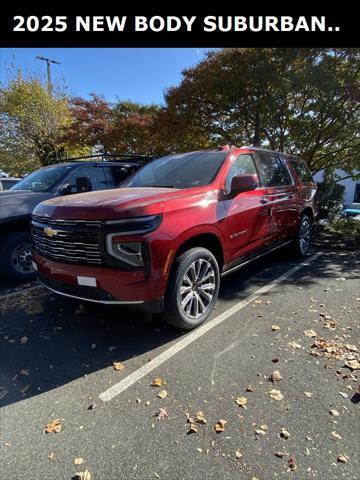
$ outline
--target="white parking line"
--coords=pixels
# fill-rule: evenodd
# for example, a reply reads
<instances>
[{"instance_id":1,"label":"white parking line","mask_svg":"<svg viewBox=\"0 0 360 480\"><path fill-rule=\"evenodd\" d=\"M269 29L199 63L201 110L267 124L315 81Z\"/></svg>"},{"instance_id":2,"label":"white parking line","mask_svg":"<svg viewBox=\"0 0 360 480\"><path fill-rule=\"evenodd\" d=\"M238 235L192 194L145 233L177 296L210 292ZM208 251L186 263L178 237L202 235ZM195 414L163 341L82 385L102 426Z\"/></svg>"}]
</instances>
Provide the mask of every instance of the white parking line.
<instances>
[{"instance_id":1,"label":"white parking line","mask_svg":"<svg viewBox=\"0 0 360 480\"><path fill-rule=\"evenodd\" d=\"M106 403L127 389L165 362L206 333L226 320L263 294L267 292L302 268L307 266L320 256L323 252L318 252L304 262L300 263L266 285L262 287L245 299L237 303L232 307L201 326L182 338L166 350L119 382L100 394L99 398Z\"/></svg>"}]
</instances>

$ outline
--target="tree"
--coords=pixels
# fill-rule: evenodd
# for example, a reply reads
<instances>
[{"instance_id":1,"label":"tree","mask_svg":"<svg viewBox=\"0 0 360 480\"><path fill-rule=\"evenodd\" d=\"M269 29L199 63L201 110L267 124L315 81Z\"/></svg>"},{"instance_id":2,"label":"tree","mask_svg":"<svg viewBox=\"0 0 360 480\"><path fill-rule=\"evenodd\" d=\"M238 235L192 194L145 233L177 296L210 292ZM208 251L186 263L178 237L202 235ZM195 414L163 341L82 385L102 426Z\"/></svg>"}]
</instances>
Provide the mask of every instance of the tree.
<instances>
[{"instance_id":1,"label":"tree","mask_svg":"<svg viewBox=\"0 0 360 480\"><path fill-rule=\"evenodd\" d=\"M63 93L56 91L50 96L47 90L38 79L34 78L25 79L19 74L4 87L0 88L0 158L5 166L15 173L25 173L29 167L39 164L44 165L52 164L62 158L66 151L66 145L63 140L64 129L70 124L71 120L69 112L67 99ZM25 171L21 171L23 166Z\"/></svg>"},{"instance_id":2,"label":"tree","mask_svg":"<svg viewBox=\"0 0 360 480\"><path fill-rule=\"evenodd\" d=\"M195 67L185 70L180 85L169 89L165 95L168 115L168 126L172 125L175 146L197 144L197 148L204 146L224 144L260 144L265 147L297 154L305 159L313 173L324 170L331 175L336 168L341 168L352 176L360 164L360 109L359 105L360 91L360 52L352 49L295 49L262 48L258 49L228 49L208 53L206 58Z\"/></svg>"}]
</instances>

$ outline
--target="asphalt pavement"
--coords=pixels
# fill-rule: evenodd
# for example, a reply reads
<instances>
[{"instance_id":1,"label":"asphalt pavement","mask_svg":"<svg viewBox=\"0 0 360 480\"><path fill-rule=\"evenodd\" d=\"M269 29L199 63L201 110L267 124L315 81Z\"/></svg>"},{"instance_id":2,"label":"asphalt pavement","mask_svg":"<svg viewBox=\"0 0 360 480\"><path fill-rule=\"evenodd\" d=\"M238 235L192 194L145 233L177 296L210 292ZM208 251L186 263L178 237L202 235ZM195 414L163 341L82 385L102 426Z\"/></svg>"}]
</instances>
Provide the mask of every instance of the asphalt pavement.
<instances>
[{"instance_id":1,"label":"asphalt pavement","mask_svg":"<svg viewBox=\"0 0 360 480\"><path fill-rule=\"evenodd\" d=\"M178 331L162 323L158 317L117 308L78 303L55 297L40 287L28 289L19 294L6 297L14 289L5 285L0 295L0 478L8 480L72 479L77 472L90 471L91 480L200 479L272 480L286 478L359 480L359 374L358 365L360 290L358 252L328 251L301 266L281 251L223 280L219 301L211 318L199 334ZM47 426L55 430L59 419L61 432L43 433ZM151 386L155 378L160 386Z\"/></svg>"}]
</instances>

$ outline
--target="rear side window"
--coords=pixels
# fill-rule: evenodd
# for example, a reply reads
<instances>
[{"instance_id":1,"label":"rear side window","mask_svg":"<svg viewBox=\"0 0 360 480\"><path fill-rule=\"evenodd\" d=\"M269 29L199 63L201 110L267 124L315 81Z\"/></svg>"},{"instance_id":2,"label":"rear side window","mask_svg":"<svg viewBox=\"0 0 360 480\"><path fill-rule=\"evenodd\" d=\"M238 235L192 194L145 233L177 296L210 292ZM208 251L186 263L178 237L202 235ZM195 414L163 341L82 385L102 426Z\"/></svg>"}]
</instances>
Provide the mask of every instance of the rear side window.
<instances>
[{"instance_id":1,"label":"rear side window","mask_svg":"<svg viewBox=\"0 0 360 480\"><path fill-rule=\"evenodd\" d=\"M292 159L291 158L290 162L297 175L302 183L309 183L313 182L313 179L310 171L308 167L305 162L305 161L297 159L298 160Z\"/></svg>"},{"instance_id":2,"label":"rear side window","mask_svg":"<svg viewBox=\"0 0 360 480\"><path fill-rule=\"evenodd\" d=\"M111 187L118 187L124 180L137 171L138 167L134 166L122 166L118 165L120 166L108 166L104 167L107 173L110 177L110 183Z\"/></svg>"},{"instance_id":3,"label":"rear side window","mask_svg":"<svg viewBox=\"0 0 360 480\"><path fill-rule=\"evenodd\" d=\"M260 179L262 186L271 187L289 185L291 182L289 175L285 168L277 156L275 155L259 152L256 159L256 163L258 170Z\"/></svg>"}]
</instances>

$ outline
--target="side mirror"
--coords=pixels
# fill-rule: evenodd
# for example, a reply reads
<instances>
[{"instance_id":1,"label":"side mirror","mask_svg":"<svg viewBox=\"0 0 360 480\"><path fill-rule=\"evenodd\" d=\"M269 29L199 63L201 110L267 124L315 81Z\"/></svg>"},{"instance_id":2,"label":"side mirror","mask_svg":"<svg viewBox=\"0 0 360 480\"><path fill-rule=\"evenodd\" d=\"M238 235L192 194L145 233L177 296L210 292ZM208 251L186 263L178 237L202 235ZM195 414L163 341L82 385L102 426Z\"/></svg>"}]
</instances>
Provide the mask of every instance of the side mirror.
<instances>
[{"instance_id":1,"label":"side mirror","mask_svg":"<svg viewBox=\"0 0 360 480\"><path fill-rule=\"evenodd\" d=\"M247 174L240 175L236 175L232 178L231 185L231 189L230 193L233 197L239 193L255 190L258 186L258 179L257 175Z\"/></svg>"},{"instance_id":2,"label":"side mirror","mask_svg":"<svg viewBox=\"0 0 360 480\"><path fill-rule=\"evenodd\" d=\"M91 181L89 177L77 177L76 180L76 189L77 193L81 193L91 191L92 189Z\"/></svg>"}]
</instances>

